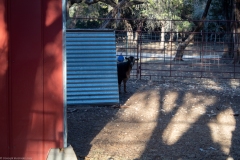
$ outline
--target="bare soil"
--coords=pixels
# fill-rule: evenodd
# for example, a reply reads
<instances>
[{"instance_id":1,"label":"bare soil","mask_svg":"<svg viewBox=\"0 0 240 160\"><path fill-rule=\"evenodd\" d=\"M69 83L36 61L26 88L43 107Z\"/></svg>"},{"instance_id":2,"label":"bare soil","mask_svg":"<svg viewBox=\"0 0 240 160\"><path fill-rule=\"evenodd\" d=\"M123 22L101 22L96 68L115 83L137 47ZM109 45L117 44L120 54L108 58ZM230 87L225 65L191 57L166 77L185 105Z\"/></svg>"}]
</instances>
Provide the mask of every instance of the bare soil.
<instances>
[{"instance_id":1,"label":"bare soil","mask_svg":"<svg viewBox=\"0 0 240 160\"><path fill-rule=\"evenodd\" d=\"M183 160L192 159L235 160L240 159L240 80L234 80L193 79L192 79L170 78L156 81L130 79L127 83L127 93L120 94L120 106L116 105L110 106L68 106L68 112L67 116L68 126L68 142L73 148L76 154L79 159L94 160L155 160L176 159Z\"/></svg>"}]
</instances>

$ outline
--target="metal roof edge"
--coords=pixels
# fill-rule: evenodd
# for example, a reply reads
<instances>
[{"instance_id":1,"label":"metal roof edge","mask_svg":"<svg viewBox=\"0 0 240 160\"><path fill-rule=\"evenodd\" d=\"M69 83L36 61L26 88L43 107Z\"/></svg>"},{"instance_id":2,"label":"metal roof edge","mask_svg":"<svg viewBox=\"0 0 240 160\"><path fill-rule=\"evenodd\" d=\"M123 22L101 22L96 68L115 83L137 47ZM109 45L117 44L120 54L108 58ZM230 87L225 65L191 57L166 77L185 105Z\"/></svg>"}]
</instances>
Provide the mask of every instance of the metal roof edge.
<instances>
[{"instance_id":1,"label":"metal roof edge","mask_svg":"<svg viewBox=\"0 0 240 160\"><path fill-rule=\"evenodd\" d=\"M105 32L115 32L115 30L111 29L67 29L66 32L100 32L98 31Z\"/></svg>"}]
</instances>

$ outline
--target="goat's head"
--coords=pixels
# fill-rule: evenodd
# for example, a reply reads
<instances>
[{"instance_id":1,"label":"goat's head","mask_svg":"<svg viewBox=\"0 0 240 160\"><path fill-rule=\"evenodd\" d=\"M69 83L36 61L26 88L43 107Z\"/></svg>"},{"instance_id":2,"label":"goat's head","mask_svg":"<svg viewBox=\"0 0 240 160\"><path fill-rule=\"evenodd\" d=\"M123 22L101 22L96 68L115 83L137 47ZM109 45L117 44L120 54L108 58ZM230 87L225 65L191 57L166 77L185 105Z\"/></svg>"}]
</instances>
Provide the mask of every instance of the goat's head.
<instances>
[{"instance_id":1,"label":"goat's head","mask_svg":"<svg viewBox=\"0 0 240 160\"><path fill-rule=\"evenodd\" d=\"M137 58L137 59L132 56L128 57L125 57L125 59L127 59L131 66L132 67L133 67L136 60L140 60Z\"/></svg>"}]
</instances>

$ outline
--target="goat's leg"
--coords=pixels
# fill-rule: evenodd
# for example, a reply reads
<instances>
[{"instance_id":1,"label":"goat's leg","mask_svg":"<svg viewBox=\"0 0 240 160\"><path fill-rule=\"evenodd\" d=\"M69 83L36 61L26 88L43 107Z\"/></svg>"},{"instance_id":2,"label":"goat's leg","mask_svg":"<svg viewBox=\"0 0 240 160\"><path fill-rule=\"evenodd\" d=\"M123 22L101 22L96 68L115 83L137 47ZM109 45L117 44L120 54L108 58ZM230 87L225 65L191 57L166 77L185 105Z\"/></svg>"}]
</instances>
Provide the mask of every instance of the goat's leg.
<instances>
[{"instance_id":1,"label":"goat's leg","mask_svg":"<svg viewBox=\"0 0 240 160\"><path fill-rule=\"evenodd\" d=\"M126 88L126 86L127 78L123 80L124 86L124 92L127 93Z\"/></svg>"},{"instance_id":2,"label":"goat's leg","mask_svg":"<svg viewBox=\"0 0 240 160\"><path fill-rule=\"evenodd\" d=\"M122 80L120 80L118 81L119 93L121 93L121 86Z\"/></svg>"},{"instance_id":3,"label":"goat's leg","mask_svg":"<svg viewBox=\"0 0 240 160\"><path fill-rule=\"evenodd\" d=\"M118 76L118 83L119 93L121 93L121 86L122 78L121 80L120 76Z\"/></svg>"},{"instance_id":4,"label":"goat's leg","mask_svg":"<svg viewBox=\"0 0 240 160\"><path fill-rule=\"evenodd\" d=\"M118 84L119 89L119 93L121 93L121 83Z\"/></svg>"}]
</instances>

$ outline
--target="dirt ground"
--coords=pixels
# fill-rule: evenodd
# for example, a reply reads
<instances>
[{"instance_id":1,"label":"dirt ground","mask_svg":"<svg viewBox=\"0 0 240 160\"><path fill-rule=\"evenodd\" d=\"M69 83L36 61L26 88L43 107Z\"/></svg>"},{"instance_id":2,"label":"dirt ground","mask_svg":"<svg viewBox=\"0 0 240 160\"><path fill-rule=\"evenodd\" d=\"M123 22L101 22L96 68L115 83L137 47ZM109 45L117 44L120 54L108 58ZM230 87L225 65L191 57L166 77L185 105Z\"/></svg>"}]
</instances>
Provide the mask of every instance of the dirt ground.
<instances>
[{"instance_id":1,"label":"dirt ground","mask_svg":"<svg viewBox=\"0 0 240 160\"><path fill-rule=\"evenodd\" d=\"M240 159L240 80L234 80L194 79L183 79L166 78L155 81L131 79L127 82L128 94L124 93L120 94L120 108L116 105L110 106L69 106L67 115L68 127L68 144L71 144L75 152L79 159L94 160L171 160L199 159L216 160L235 160Z\"/></svg>"}]
</instances>

